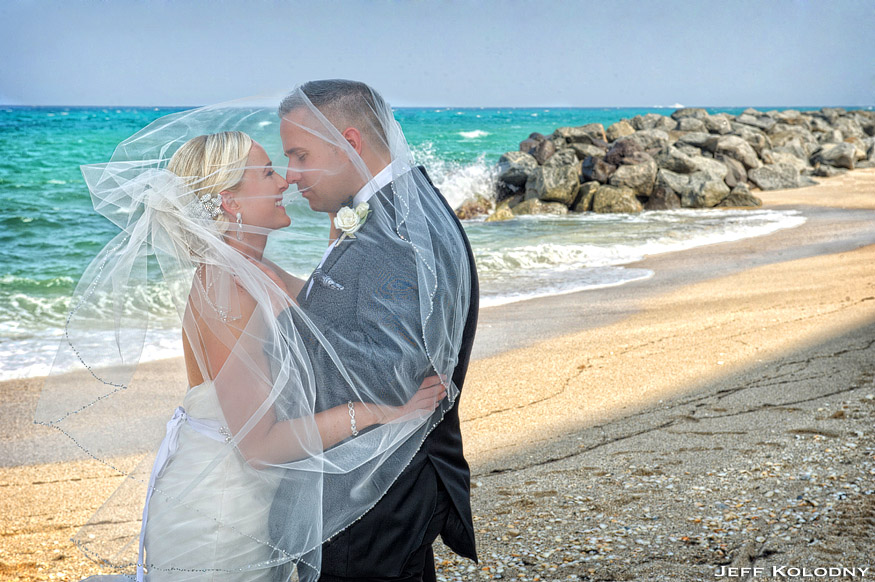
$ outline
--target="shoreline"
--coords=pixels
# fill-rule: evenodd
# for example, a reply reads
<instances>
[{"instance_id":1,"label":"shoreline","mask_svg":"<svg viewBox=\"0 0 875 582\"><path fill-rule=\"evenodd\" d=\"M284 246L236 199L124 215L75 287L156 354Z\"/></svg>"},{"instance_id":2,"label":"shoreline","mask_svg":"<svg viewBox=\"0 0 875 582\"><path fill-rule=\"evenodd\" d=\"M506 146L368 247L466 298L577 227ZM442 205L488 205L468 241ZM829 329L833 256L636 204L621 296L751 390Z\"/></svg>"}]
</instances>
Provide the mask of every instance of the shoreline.
<instances>
[{"instance_id":1,"label":"shoreline","mask_svg":"<svg viewBox=\"0 0 875 582\"><path fill-rule=\"evenodd\" d=\"M825 540L837 526L824 509L864 498L858 479L872 468L873 374L871 365L875 327L875 170L857 170L805 190L762 192L766 207L796 207L809 218L802 226L760 237L650 257L634 265L654 270L654 278L618 287L560 295L481 309L474 355L460 408L467 456L472 467L473 502L482 563L475 568L439 550L439 574L446 579L481 580L494 576L551 579L573 574L594 579L700 579L713 574L715 564L767 563L774 547L786 556L803 555L808 547L794 531L789 540L749 528L771 520L768 509L794 491L823 509L810 527L824 526ZM92 461L0 467L3 519L0 572L14 580L71 579L99 571L67 540L120 482L109 470ZM4 412L0 457L38 458L46 436L27 434L39 391L30 379L0 382ZM785 463L784 454L799 467L821 461L842 476L832 481L822 474L757 492L752 485L768 463ZM735 496L753 516L739 532L724 524L716 538L699 535L703 526L686 521L692 511L705 521L728 510L713 507ZM846 565L865 567L866 523L860 533L844 532ZM143 364L156 384L181 370L181 358ZM598 537L599 521L613 532L622 521L645 545L619 535ZM835 490L849 484L847 499L834 498ZM823 189L834 193L825 206ZM704 506L691 511L690 498ZM779 486L782 494L765 496Z\"/></svg>"}]
</instances>

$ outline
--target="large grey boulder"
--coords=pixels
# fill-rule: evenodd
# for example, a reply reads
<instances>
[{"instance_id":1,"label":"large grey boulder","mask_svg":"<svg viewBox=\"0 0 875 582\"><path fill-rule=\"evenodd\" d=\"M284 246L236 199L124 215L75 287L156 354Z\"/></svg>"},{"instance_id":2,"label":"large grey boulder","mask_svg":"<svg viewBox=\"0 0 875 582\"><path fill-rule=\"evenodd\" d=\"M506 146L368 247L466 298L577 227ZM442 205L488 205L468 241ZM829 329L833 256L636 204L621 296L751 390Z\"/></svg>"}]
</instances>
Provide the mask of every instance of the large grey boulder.
<instances>
[{"instance_id":1,"label":"large grey boulder","mask_svg":"<svg viewBox=\"0 0 875 582\"><path fill-rule=\"evenodd\" d=\"M595 181L606 184L613 173L617 169L616 166L609 164L601 157L590 157L583 160L581 167L581 181Z\"/></svg>"},{"instance_id":2,"label":"large grey boulder","mask_svg":"<svg viewBox=\"0 0 875 582\"><path fill-rule=\"evenodd\" d=\"M689 174L696 170L697 166L693 158L675 147L668 147L658 152L654 157L658 166L673 172L684 174ZM698 148L696 150L698 155Z\"/></svg>"},{"instance_id":3,"label":"large grey boulder","mask_svg":"<svg viewBox=\"0 0 875 582\"><path fill-rule=\"evenodd\" d=\"M856 148L853 144L847 143L842 143L833 145L827 145L814 153L811 159L812 164L826 164L834 167L841 168L854 169L854 164L856 160Z\"/></svg>"},{"instance_id":4,"label":"large grey boulder","mask_svg":"<svg viewBox=\"0 0 875 582\"><path fill-rule=\"evenodd\" d=\"M533 198L522 202L513 207L511 210L514 216L535 215L563 215L568 213L568 207L562 203L552 202L543 202L539 199Z\"/></svg>"},{"instance_id":5,"label":"large grey boulder","mask_svg":"<svg viewBox=\"0 0 875 582\"><path fill-rule=\"evenodd\" d=\"M590 156L597 157L603 157L606 152L605 148L595 145L580 143L572 143L568 146L575 151L576 156L579 160L583 160Z\"/></svg>"},{"instance_id":6,"label":"large grey boulder","mask_svg":"<svg viewBox=\"0 0 875 582\"><path fill-rule=\"evenodd\" d=\"M673 193L679 198L681 206L687 208L707 208L715 206L721 202L731 191L724 181L705 171L698 171L688 175L678 174L661 168L658 172L652 195L658 198L669 198L668 193Z\"/></svg>"},{"instance_id":7,"label":"large grey boulder","mask_svg":"<svg viewBox=\"0 0 875 582\"><path fill-rule=\"evenodd\" d=\"M576 167L578 163L578 160L576 152L573 148L567 147L559 150L544 163L544 167L548 167L569 166L573 165Z\"/></svg>"},{"instance_id":8,"label":"large grey boulder","mask_svg":"<svg viewBox=\"0 0 875 582\"><path fill-rule=\"evenodd\" d=\"M675 110L670 117L678 121L682 119L694 119L703 120L709 116L708 112L702 108L694 108L689 107L685 108L682 108Z\"/></svg>"},{"instance_id":9,"label":"large grey boulder","mask_svg":"<svg viewBox=\"0 0 875 582\"><path fill-rule=\"evenodd\" d=\"M780 145L776 145L772 148L771 152L781 152L793 155L801 160L807 165L810 158L811 153L816 149L798 138L793 138L793 139L785 141Z\"/></svg>"},{"instance_id":10,"label":"large grey boulder","mask_svg":"<svg viewBox=\"0 0 875 582\"><path fill-rule=\"evenodd\" d=\"M688 175L679 174L665 169L660 169L657 174L656 182L654 188L662 188L670 190L678 195L687 190L689 186L690 179Z\"/></svg>"},{"instance_id":11,"label":"large grey boulder","mask_svg":"<svg viewBox=\"0 0 875 582\"><path fill-rule=\"evenodd\" d=\"M680 193L681 203L683 207L692 208L710 208L716 206L729 195L730 189L722 179L717 179L705 172L695 172L689 176L689 182L687 187L684 191Z\"/></svg>"},{"instance_id":12,"label":"large grey boulder","mask_svg":"<svg viewBox=\"0 0 875 582\"><path fill-rule=\"evenodd\" d=\"M774 146L782 145L782 142L795 138L798 138L811 143L816 143L816 139L811 131L800 125L791 125L780 123L774 126L768 133L769 138Z\"/></svg>"},{"instance_id":13,"label":"large grey boulder","mask_svg":"<svg viewBox=\"0 0 875 582\"><path fill-rule=\"evenodd\" d=\"M748 172L748 178L762 190L773 190L795 188L817 184L812 180L802 175L791 165L778 163L776 164L766 164L759 168L753 169Z\"/></svg>"},{"instance_id":14,"label":"large grey boulder","mask_svg":"<svg viewBox=\"0 0 875 582\"><path fill-rule=\"evenodd\" d=\"M595 213L635 213L643 211L643 207L636 197L634 191L628 188L609 185L603 185L598 188L594 195L592 208Z\"/></svg>"},{"instance_id":15,"label":"large grey boulder","mask_svg":"<svg viewBox=\"0 0 875 582\"><path fill-rule=\"evenodd\" d=\"M539 165L533 156L527 153L518 151L516 152L507 152L500 157L498 163L498 171L497 180L504 183L519 186L524 186L528 178L535 170Z\"/></svg>"},{"instance_id":16,"label":"large grey boulder","mask_svg":"<svg viewBox=\"0 0 875 582\"><path fill-rule=\"evenodd\" d=\"M541 141L529 152L536 160L538 164L543 164L555 153L557 148L551 140L546 139Z\"/></svg>"},{"instance_id":17,"label":"large grey boulder","mask_svg":"<svg viewBox=\"0 0 875 582\"><path fill-rule=\"evenodd\" d=\"M777 122L769 116L760 114L757 111L757 114L744 113L736 118L736 122L742 124L754 127L763 131L767 131L773 127Z\"/></svg>"},{"instance_id":18,"label":"large grey boulder","mask_svg":"<svg viewBox=\"0 0 875 582\"><path fill-rule=\"evenodd\" d=\"M787 110L775 113L772 117L780 124L785 124L787 125L804 127L810 131L810 122L807 117L797 110Z\"/></svg>"},{"instance_id":19,"label":"large grey boulder","mask_svg":"<svg viewBox=\"0 0 875 582\"><path fill-rule=\"evenodd\" d=\"M732 132L730 120L726 114L716 114L707 117L702 120L707 131L713 134L723 135Z\"/></svg>"},{"instance_id":20,"label":"large grey boulder","mask_svg":"<svg viewBox=\"0 0 875 582\"><path fill-rule=\"evenodd\" d=\"M688 132L707 132L708 130L704 122L700 119L692 117L685 117L678 120L677 127L676 126L677 131Z\"/></svg>"},{"instance_id":21,"label":"large grey boulder","mask_svg":"<svg viewBox=\"0 0 875 582\"><path fill-rule=\"evenodd\" d=\"M735 159L721 154L715 154L715 160L727 167L727 172L723 179L726 184L731 188L733 188L739 184L743 184L746 183L747 179L746 169L742 163Z\"/></svg>"},{"instance_id":22,"label":"large grey boulder","mask_svg":"<svg viewBox=\"0 0 875 582\"><path fill-rule=\"evenodd\" d=\"M609 180L609 184L615 186L628 188L634 191L636 195L644 197L649 196L653 187L658 169L656 162L649 155L647 160L641 163L630 165L625 164L618 167Z\"/></svg>"},{"instance_id":23,"label":"large grey boulder","mask_svg":"<svg viewBox=\"0 0 875 582\"><path fill-rule=\"evenodd\" d=\"M697 157L692 159L696 165L696 171L705 174L712 180L720 181L724 180L728 172L726 165L717 160L705 157Z\"/></svg>"},{"instance_id":24,"label":"large grey boulder","mask_svg":"<svg viewBox=\"0 0 875 582\"><path fill-rule=\"evenodd\" d=\"M714 151L715 155L720 154L734 159L742 163L748 169L760 167L762 165L756 153L751 145L741 137L733 135L726 135L719 138Z\"/></svg>"},{"instance_id":25,"label":"large grey boulder","mask_svg":"<svg viewBox=\"0 0 875 582\"><path fill-rule=\"evenodd\" d=\"M811 168L806 158L798 157L794 151L789 151L785 148L777 148L769 151L770 163L779 163L789 165L794 167L796 171L801 173Z\"/></svg>"},{"instance_id":26,"label":"large grey boulder","mask_svg":"<svg viewBox=\"0 0 875 582\"><path fill-rule=\"evenodd\" d=\"M526 199L535 197L545 202L559 202L569 207L575 200L580 185L578 172L576 166L541 166L535 170L527 184Z\"/></svg>"},{"instance_id":27,"label":"large grey boulder","mask_svg":"<svg viewBox=\"0 0 875 582\"><path fill-rule=\"evenodd\" d=\"M683 135L678 138L677 143L680 144L690 145L705 151L714 152L720 137L706 132L692 132Z\"/></svg>"},{"instance_id":28,"label":"large grey boulder","mask_svg":"<svg viewBox=\"0 0 875 582\"><path fill-rule=\"evenodd\" d=\"M656 129L660 129L664 131L668 131L673 130L676 126L676 121L670 118L654 113L647 113L649 114L635 116L628 122L638 131Z\"/></svg>"},{"instance_id":29,"label":"large grey boulder","mask_svg":"<svg viewBox=\"0 0 875 582\"><path fill-rule=\"evenodd\" d=\"M732 125L732 133L741 137L751 145L759 156L764 149L772 149L772 144L768 136L762 131L753 127L733 122Z\"/></svg>"},{"instance_id":30,"label":"large grey boulder","mask_svg":"<svg viewBox=\"0 0 875 582\"><path fill-rule=\"evenodd\" d=\"M845 168L839 168L831 166L826 164L822 164L813 169L811 175L818 177L826 177L828 178L847 173L849 170Z\"/></svg>"},{"instance_id":31,"label":"large grey boulder","mask_svg":"<svg viewBox=\"0 0 875 582\"><path fill-rule=\"evenodd\" d=\"M673 145L677 150L686 155L693 158L700 157L706 152L695 146L690 144L686 144L679 141Z\"/></svg>"},{"instance_id":32,"label":"large grey boulder","mask_svg":"<svg viewBox=\"0 0 875 582\"><path fill-rule=\"evenodd\" d=\"M680 208L681 204L677 192L672 185L678 183L688 184L689 180L687 176L675 174L668 170L660 169L657 174L654 186L650 196L644 206L645 210L664 210Z\"/></svg>"},{"instance_id":33,"label":"large grey boulder","mask_svg":"<svg viewBox=\"0 0 875 582\"><path fill-rule=\"evenodd\" d=\"M601 123L593 123L582 126L572 127L562 127L555 130L552 136L564 139L568 143L583 143L599 145L605 143L607 140L604 127Z\"/></svg>"},{"instance_id":34,"label":"large grey boulder","mask_svg":"<svg viewBox=\"0 0 875 582\"><path fill-rule=\"evenodd\" d=\"M731 190L730 194L717 205L720 207L757 207L762 206L762 200L750 192L749 187L745 184L740 184Z\"/></svg>"},{"instance_id":35,"label":"large grey boulder","mask_svg":"<svg viewBox=\"0 0 875 582\"><path fill-rule=\"evenodd\" d=\"M829 121L818 114L810 116L810 128L813 133L824 132L828 132L833 130L833 126Z\"/></svg>"},{"instance_id":36,"label":"large grey boulder","mask_svg":"<svg viewBox=\"0 0 875 582\"><path fill-rule=\"evenodd\" d=\"M519 147L519 151L527 153L532 154L537 145L547 139L547 137L537 132L535 132L530 134L528 138L520 142Z\"/></svg>"},{"instance_id":37,"label":"large grey boulder","mask_svg":"<svg viewBox=\"0 0 875 582\"><path fill-rule=\"evenodd\" d=\"M605 154L604 158L606 162L615 166L619 166L623 164L633 164L642 162L649 158L642 147L639 142L631 140L621 140L616 141Z\"/></svg>"},{"instance_id":38,"label":"large grey boulder","mask_svg":"<svg viewBox=\"0 0 875 582\"><path fill-rule=\"evenodd\" d=\"M850 138L859 138L861 139L867 137L867 135L859 123L853 118L847 117L839 118L834 125L835 129L840 131L845 139Z\"/></svg>"},{"instance_id":39,"label":"large grey boulder","mask_svg":"<svg viewBox=\"0 0 875 582\"><path fill-rule=\"evenodd\" d=\"M830 125L835 125L841 117L845 116L848 112L843 108L822 108L814 115L818 115L825 119Z\"/></svg>"},{"instance_id":40,"label":"large grey boulder","mask_svg":"<svg viewBox=\"0 0 875 582\"><path fill-rule=\"evenodd\" d=\"M870 145L863 139L856 137L845 138L845 143L852 144L855 148L856 153L855 156L855 161L858 162L867 159L867 152Z\"/></svg>"},{"instance_id":41,"label":"large grey boulder","mask_svg":"<svg viewBox=\"0 0 875 582\"><path fill-rule=\"evenodd\" d=\"M592 181L581 184L577 200L572 208L573 212L584 212L592 210L593 199L596 192L600 186L600 182Z\"/></svg>"},{"instance_id":42,"label":"large grey boulder","mask_svg":"<svg viewBox=\"0 0 875 582\"><path fill-rule=\"evenodd\" d=\"M772 144L772 149L783 147L791 148L787 151L793 151L795 155L808 159L813 151L817 149L819 145L814 135L810 132L800 127L786 126L784 130L770 134L769 138Z\"/></svg>"},{"instance_id":43,"label":"large grey boulder","mask_svg":"<svg viewBox=\"0 0 875 582\"><path fill-rule=\"evenodd\" d=\"M621 137L632 134L636 131L634 127L624 119L609 126L606 131L606 135L607 141L612 142Z\"/></svg>"},{"instance_id":44,"label":"large grey boulder","mask_svg":"<svg viewBox=\"0 0 875 582\"><path fill-rule=\"evenodd\" d=\"M855 118L866 135L870 137L875 136L875 111L853 111L854 118Z\"/></svg>"},{"instance_id":45,"label":"large grey boulder","mask_svg":"<svg viewBox=\"0 0 875 582\"><path fill-rule=\"evenodd\" d=\"M819 144L835 144L843 142L844 137L841 131L837 129L829 129L828 131L816 132L814 134Z\"/></svg>"},{"instance_id":46,"label":"large grey boulder","mask_svg":"<svg viewBox=\"0 0 875 582\"><path fill-rule=\"evenodd\" d=\"M668 133L661 129L648 129L637 131L633 134L622 137L615 141L615 143L625 141L633 141L639 145L643 150L660 149L669 145L670 138Z\"/></svg>"}]
</instances>

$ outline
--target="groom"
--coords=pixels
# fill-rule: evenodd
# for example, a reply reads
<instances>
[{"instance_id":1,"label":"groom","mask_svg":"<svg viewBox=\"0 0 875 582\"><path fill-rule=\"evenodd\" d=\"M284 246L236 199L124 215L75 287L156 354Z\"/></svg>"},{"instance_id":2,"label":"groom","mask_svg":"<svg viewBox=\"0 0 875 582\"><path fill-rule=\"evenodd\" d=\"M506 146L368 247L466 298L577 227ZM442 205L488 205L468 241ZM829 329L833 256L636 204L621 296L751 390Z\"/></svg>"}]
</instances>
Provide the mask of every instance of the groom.
<instances>
[{"instance_id":1,"label":"groom","mask_svg":"<svg viewBox=\"0 0 875 582\"><path fill-rule=\"evenodd\" d=\"M322 582L435 580L432 544L438 536L457 554L477 560L470 503L470 472L463 454L457 399L379 502L362 517L322 546ZM308 82L284 100L280 107L282 148L290 159L286 179L297 186L313 210L335 215L342 206L368 201L394 215L393 172L384 124L373 112L390 111L378 94L365 84L343 79ZM297 299L301 308L316 325L354 337L377 338L419 327L419 293L395 293L392 302L412 302L410 306L392 304L393 313L381 313L382 304L368 295L397 281L417 281L413 257L391 255L399 249L371 234L377 226L364 224L352 245L347 241L329 248L315 272L304 285ZM476 326L479 293L473 255L463 228L443 197L427 177L416 182L418 199L431 201L422 206L426 221L450 223L459 231L434 243L435 271L458 272L458 261L467 261L470 272L470 296L459 299L439 297L442 311L460 316L464 322L461 346L451 380L461 390L464 383ZM377 358L366 360L338 352L346 367L367 367L360 373L387 383L401 371L415 369L430 357L421 345L416 363ZM312 107L332 125L358 156L336 163L343 150L319 137L320 132L306 129L300 119L313 115ZM343 392L332 393L330 387L344 384L341 377L331 378L331 365L316 370L320 410L348 402ZM271 519L282 522L283 501L295 492L281 486L271 509ZM405 389L415 391L423 377L410 378ZM417 320L407 322L396 319L408 310Z\"/></svg>"}]
</instances>

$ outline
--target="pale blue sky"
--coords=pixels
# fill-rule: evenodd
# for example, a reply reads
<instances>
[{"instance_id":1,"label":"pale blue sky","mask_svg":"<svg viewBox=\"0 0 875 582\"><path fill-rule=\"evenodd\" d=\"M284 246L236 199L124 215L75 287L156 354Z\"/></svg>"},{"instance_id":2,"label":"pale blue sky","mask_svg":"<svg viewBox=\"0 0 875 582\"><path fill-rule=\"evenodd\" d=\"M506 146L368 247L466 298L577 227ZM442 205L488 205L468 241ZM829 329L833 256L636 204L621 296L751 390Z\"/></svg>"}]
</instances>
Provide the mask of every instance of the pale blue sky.
<instances>
[{"instance_id":1,"label":"pale blue sky","mask_svg":"<svg viewBox=\"0 0 875 582\"><path fill-rule=\"evenodd\" d=\"M337 77L360 79L372 84L396 106L624 106L685 105L736 106L875 105L875 0L564 1L400 1L156 0L0 0L0 103L31 105L199 105L288 89L307 79Z\"/></svg>"}]
</instances>

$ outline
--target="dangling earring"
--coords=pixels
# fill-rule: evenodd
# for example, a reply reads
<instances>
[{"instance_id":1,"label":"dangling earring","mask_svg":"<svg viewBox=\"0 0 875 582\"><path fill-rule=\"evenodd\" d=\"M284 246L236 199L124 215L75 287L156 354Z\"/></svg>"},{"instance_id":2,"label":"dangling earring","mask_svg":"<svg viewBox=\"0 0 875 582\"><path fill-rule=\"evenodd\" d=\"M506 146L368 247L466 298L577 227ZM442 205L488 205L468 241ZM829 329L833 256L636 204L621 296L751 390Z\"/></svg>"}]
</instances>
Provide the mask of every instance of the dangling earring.
<instances>
[{"instance_id":1,"label":"dangling earring","mask_svg":"<svg viewBox=\"0 0 875 582\"><path fill-rule=\"evenodd\" d=\"M243 229L242 216L239 212L236 214L237 230L236 237L238 241L243 241Z\"/></svg>"}]
</instances>

